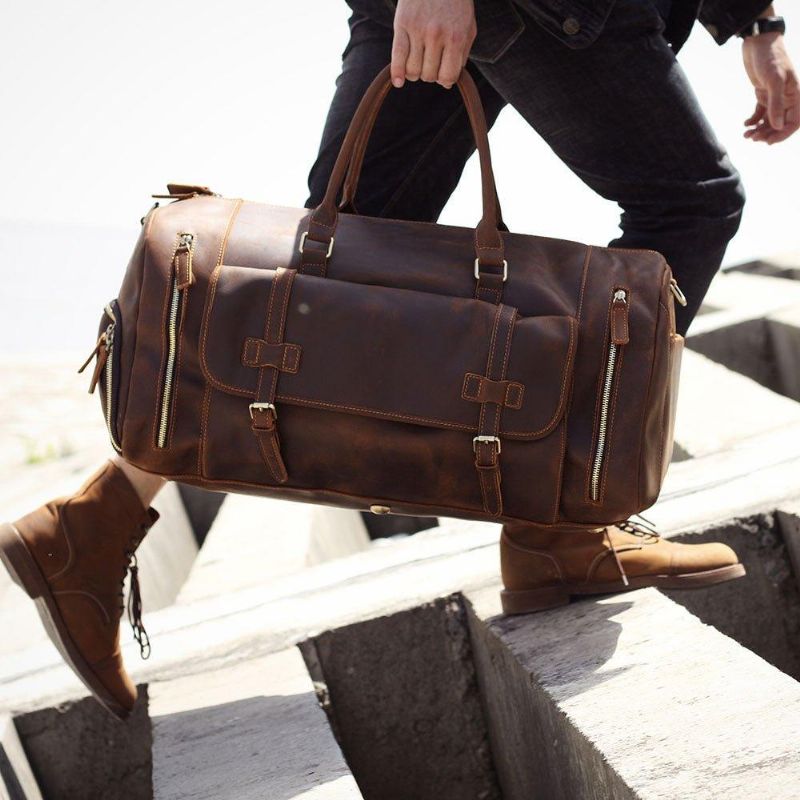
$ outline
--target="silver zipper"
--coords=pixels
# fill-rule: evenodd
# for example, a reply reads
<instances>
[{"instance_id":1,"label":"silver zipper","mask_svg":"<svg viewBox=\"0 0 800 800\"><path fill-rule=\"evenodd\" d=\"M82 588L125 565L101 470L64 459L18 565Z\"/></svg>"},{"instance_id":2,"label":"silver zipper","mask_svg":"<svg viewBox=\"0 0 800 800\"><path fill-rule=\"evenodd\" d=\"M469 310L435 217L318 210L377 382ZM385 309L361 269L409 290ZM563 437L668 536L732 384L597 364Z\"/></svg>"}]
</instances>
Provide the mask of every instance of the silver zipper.
<instances>
[{"instance_id":1,"label":"silver zipper","mask_svg":"<svg viewBox=\"0 0 800 800\"><path fill-rule=\"evenodd\" d=\"M609 412L619 345L610 338L605 370L601 399L600 418L591 475L591 497L594 502L598 499L606 445ZM618 288L613 294L612 303L627 303L627 291Z\"/></svg>"},{"instance_id":2,"label":"silver zipper","mask_svg":"<svg viewBox=\"0 0 800 800\"><path fill-rule=\"evenodd\" d=\"M175 262L172 275L170 306L168 318L167 337L168 351L162 388L157 443L157 447L163 449L166 445L171 405L175 364L178 349L177 328L181 303L181 291L178 287L178 275ZM192 234L184 233L180 234L179 243L174 262L176 261L177 255L182 249L191 251L194 239Z\"/></svg>"}]
</instances>

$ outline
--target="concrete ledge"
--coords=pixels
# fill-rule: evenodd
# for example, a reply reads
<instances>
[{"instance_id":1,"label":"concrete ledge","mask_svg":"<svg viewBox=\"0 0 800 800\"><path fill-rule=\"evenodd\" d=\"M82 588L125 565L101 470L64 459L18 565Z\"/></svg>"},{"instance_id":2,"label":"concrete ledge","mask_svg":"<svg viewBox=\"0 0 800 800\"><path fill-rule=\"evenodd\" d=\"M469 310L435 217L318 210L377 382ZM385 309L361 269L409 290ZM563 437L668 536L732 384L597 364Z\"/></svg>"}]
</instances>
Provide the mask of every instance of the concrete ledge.
<instances>
[{"instance_id":1,"label":"concrete ledge","mask_svg":"<svg viewBox=\"0 0 800 800\"><path fill-rule=\"evenodd\" d=\"M187 603L264 584L279 577L325 561L353 554L367 548L370 542L362 517L355 511L245 495L228 495L219 510L188 578L178 596L178 603Z\"/></svg>"},{"instance_id":2,"label":"concrete ledge","mask_svg":"<svg viewBox=\"0 0 800 800\"><path fill-rule=\"evenodd\" d=\"M153 724L153 796L158 800L190 800L227 798L238 800L354 800L362 797L319 706L300 654L295 648L265 657L244 661L232 667L154 684L150 688L150 711Z\"/></svg>"},{"instance_id":3,"label":"concrete ledge","mask_svg":"<svg viewBox=\"0 0 800 800\"><path fill-rule=\"evenodd\" d=\"M13 722L9 715L0 715L0 799L5 800L42 800L42 796L27 759L18 736Z\"/></svg>"},{"instance_id":4,"label":"concrete ledge","mask_svg":"<svg viewBox=\"0 0 800 800\"><path fill-rule=\"evenodd\" d=\"M695 457L725 451L748 438L792 427L800 433L800 404L765 388L754 380L739 373L734 365L723 366L696 352L687 349L682 360L681 382L676 417L675 440L688 455Z\"/></svg>"},{"instance_id":5,"label":"concrete ledge","mask_svg":"<svg viewBox=\"0 0 800 800\"><path fill-rule=\"evenodd\" d=\"M703 623L653 589L647 589L621 596L585 601L549 612L515 618L499 618L496 592L469 593L472 643L504 800L600 798L655 800L676 798L746 800L759 796L777 800L796 799L800 770L800 754L795 746L800 729L800 684Z\"/></svg>"}]
</instances>

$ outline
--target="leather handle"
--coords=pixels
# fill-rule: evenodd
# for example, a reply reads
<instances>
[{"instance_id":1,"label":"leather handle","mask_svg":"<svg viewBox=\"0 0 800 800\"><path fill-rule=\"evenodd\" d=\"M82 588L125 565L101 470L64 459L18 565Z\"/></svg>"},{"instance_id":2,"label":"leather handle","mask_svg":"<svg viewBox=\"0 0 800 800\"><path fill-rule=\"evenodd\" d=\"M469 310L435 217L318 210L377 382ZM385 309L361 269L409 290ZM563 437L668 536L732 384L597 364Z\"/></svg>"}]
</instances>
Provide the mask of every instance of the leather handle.
<instances>
[{"instance_id":1,"label":"leather handle","mask_svg":"<svg viewBox=\"0 0 800 800\"><path fill-rule=\"evenodd\" d=\"M380 110L380 106L373 106L371 112L360 133L355 145L353 154L344 183L342 194L338 208L342 211L350 210L354 213L359 213L355 205L356 190L359 182L368 143ZM495 199L497 210L496 223L499 231L509 231L502 218L502 210L495 192Z\"/></svg>"},{"instance_id":2,"label":"leather handle","mask_svg":"<svg viewBox=\"0 0 800 800\"><path fill-rule=\"evenodd\" d=\"M366 91L354 115L346 134L330 177L324 198L318 207L311 213L305 243L316 242L322 248L313 248L318 258L321 249L327 249L334 235L338 219L337 198L351 164L357 159L356 166L359 170L372 126L383 101L391 88L390 69L388 64L376 77ZM479 156L481 176L483 212L475 232L475 253L479 267L504 269L504 245L498 229L499 209L489 148L487 126L479 94L472 77L463 69L456 83L466 108ZM318 263L314 255L310 255L311 263Z\"/></svg>"}]
</instances>

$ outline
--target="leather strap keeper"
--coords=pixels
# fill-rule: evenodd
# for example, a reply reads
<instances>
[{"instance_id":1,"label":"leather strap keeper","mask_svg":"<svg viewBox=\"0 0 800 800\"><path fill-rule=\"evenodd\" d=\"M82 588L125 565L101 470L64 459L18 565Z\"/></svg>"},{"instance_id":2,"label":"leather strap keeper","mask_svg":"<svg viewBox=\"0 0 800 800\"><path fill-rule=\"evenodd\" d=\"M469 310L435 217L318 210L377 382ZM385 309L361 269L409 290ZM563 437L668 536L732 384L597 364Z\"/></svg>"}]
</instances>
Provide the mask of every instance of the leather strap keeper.
<instances>
[{"instance_id":1,"label":"leather strap keeper","mask_svg":"<svg viewBox=\"0 0 800 800\"><path fill-rule=\"evenodd\" d=\"M515 409L521 409L524 393L524 385L518 382L503 380L494 380L475 373L466 373L462 391L462 397L467 400L482 403L490 402Z\"/></svg>"},{"instance_id":2,"label":"leather strap keeper","mask_svg":"<svg viewBox=\"0 0 800 800\"><path fill-rule=\"evenodd\" d=\"M272 367L282 372L298 373L302 348L298 345L287 343L272 343L265 340L247 336L244 343L242 355L242 364L249 367Z\"/></svg>"}]
</instances>

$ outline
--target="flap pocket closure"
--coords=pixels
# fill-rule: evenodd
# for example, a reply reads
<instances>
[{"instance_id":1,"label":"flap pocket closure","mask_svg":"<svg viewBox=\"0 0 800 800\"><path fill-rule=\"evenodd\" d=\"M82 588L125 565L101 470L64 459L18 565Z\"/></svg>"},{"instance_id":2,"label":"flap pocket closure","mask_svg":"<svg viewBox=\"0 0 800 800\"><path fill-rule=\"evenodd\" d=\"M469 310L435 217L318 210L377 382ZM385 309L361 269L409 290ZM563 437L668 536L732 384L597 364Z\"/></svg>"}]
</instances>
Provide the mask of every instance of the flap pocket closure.
<instances>
[{"instance_id":1,"label":"flap pocket closure","mask_svg":"<svg viewBox=\"0 0 800 800\"><path fill-rule=\"evenodd\" d=\"M498 306L470 298L459 298L403 289L351 283L297 273L287 305L283 343L276 344L265 341L274 271L225 265L215 271L206 304L200 343L201 362L205 377L217 389L253 398L257 391L261 365L279 369L276 401L435 427L476 432L483 402L502 404L500 436L532 440L549 434L564 412L576 346L577 326L573 316L516 317L504 352L499 352L493 337L497 329ZM503 380L489 380L486 376L490 349L506 363Z\"/></svg>"}]
</instances>

